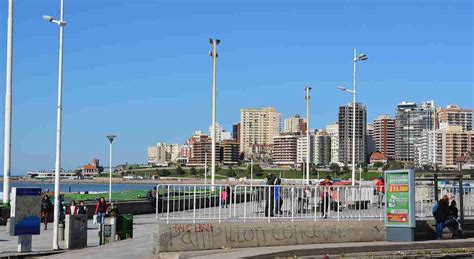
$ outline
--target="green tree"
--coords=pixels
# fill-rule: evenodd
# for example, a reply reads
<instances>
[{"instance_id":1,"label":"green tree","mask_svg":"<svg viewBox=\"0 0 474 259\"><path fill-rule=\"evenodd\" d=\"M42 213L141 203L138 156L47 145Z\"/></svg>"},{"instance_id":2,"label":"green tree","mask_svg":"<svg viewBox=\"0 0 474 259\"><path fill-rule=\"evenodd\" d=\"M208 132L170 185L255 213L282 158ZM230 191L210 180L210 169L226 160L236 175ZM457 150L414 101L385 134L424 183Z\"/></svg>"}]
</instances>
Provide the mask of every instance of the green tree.
<instances>
[{"instance_id":1,"label":"green tree","mask_svg":"<svg viewBox=\"0 0 474 259\"><path fill-rule=\"evenodd\" d=\"M194 176L198 175L197 174L197 169L196 171L195 167L191 167L190 170L190 174Z\"/></svg>"},{"instance_id":2,"label":"green tree","mask_svg":"<svg viewBox=\"0 0 474 259\"><path fill-rule=\"evenodd\" d=\"M259 164L253 164L253 173L254 175L259 177L263 175L263 170L260 166ZM251 170L251 168L249 164L248 169L248 173L250 176Z\"/></svg>"},{"instance_id":3,"label":"green tree","mask_svg":"<svg viewBox=\"0 0 474 259\"><path fill-rule=\"evenodd\" d=\"M176 174L179 175L184 175L185 173L184 169L180 168L182 167L178 165L176 169Z\"/></svg>"},{"instance_id":4,"label":"green tree","mask_svg":"<svg viewBox=\"0 0 474 259\"><path fill-rule=\"evenodd\" d=\"M393 170L404 169L404 163L400 161L393 160L391 161L385 165L384 165L382 169L385 171L386 170Z\"/></svg>"},{"instance_id":5,"label":"green tree","mask_svg":"<svg viewBox=\"0 0 474 259\"><path fill-rule=\"evenodd\" d=\"M373 165L373 167L377 169L378 168L382 167L384 164L385 163L379 162L375 162Z\"/></svg>"},{"instance_id":6,"label":"green tree","mask_svg":"<svg viewBox=\"0 0 474 259\"><path fill-rule=\"evenodd\" d=\"M342 173L346 174L350 172L350 170L348 166L346 165L345 164L342 170Z\"/></svg>"},{"instance_id":7,"label":"green tree","mask_svg":"<svg viewBox=\"0 0 474 259\"><path fill-rule=\"evenodd\" d=\"M358 167L362 168L363 172L368 172L368 166L366 162L361 162L359 163L358 163L357 167Z\"/></svg>"},{"instance_id":8,"label":"green tree","mask_svg":"<svg viewBox=\"0 0 474 259\"><path fill-rule=\"evenodd\" d=\"M313 164L310 164L310 175L313 176L317 176L318 172L318 171L315 164L311 163Z\"/></svg>"},{"instance_id":9,"label":"green tree","mask_svg":"<svg viewBox=\"0 0 474 259\"><path fill-rule=\"evenodd\" d=\"M329 168L330 168L331 171L337 175L339 174L341 169L339 165L336 163L331 163Z\"/></svg>"},{"instance_id":10,"label":"green tree","mask_svg":"<svg viewBox=\"0 0 474 259\"><path fill-rule=\"evenodd\" d=\"M159 170L158 172L158 176L162 177L166 177L171 175L170 171L166 169L162 169L164 170Z\"/></svg>"},{"instance_id":11,"label":"green tree","mask_svg":"<svg viewBox=\"0 0 474 259\"><path fill-rule=\"evenodd\" d=\"M228 177L236 177L237 175L235 171L230 167L226 174Z\"/></svg>"}]
</instances>

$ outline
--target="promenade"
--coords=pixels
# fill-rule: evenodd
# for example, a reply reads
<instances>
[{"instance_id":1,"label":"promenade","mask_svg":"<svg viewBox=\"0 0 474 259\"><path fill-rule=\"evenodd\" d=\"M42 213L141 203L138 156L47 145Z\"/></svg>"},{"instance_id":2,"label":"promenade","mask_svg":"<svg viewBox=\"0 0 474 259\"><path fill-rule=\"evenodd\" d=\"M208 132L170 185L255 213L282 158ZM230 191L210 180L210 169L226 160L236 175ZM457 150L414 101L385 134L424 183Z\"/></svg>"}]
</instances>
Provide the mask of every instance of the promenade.
<instances>
[{"instance_id":1,"label":"promenade","mask_svg":"<svg viewBox=\"0 0 474 259\"><path fill-rule=\"evenodd\" d=\"M71 253L71 256L78 255L74 258L79 258L79 254L86 253L88 257L97 256L107 256L103 253L106 252L108 258L142 258L147 256L151 256L151 235L156 219L154 214L148 214L146 215L138 215L134 216L134 235L133 239L125 240L107 245L103 246L99 246L98 229L98 225L92 224L92 220L88 220L88 248L79 250L66 251L67 254ZM45 253L51 251L53 234L53 224L49 223L47 231L41 230L41 235L37 235L33 236L32 251L35 253ZM17 245L17 237L7 235L5 226L0 226L0 257L17 255L16 249ZM65 258L63 252L56 257L59 258ZM60 247L64 247L64 242L60 241ZM68 255L68 258L73 258ZM113 254L113 257L109 257Z\"/></svg>"},{"instance_id":2,"label":"promenade","mask_svg":"<svg viewBox=\"0 0 474 259\"><path fill-rule=\"evenodd\" d=\"M474 246L474 239L458 239L456 240L428 241L407 243L385 242L387 241L360 243L299 245L295 246L282 246L258 248L244 248L238 249L226 248L215 250L173 253L162 253L162 258L175 258L178 256L184 258L234 258L240 257L257 258L272 257L273 255L284 256L296 255L303 256L313 256L329 254L339 255L347 251L363 253L371 251L423 250L423 249L432 251L439 250L443 248L467 248L471 254ZM134 238L100 246L98 244L97 229L97 225L93 225L91 220L88 221L88 247L83 249L64 251L58 254L50 254L51 250L52 228L42 232L42 234L37 236L33 236L33 253L42 256L50 258L153 258L152 253L152 240L151 238L155 223L157 222L154 214L134 215ZM5 257L18 255L16 251L17 237L7 235L5 226L0 226L0 257ZM59 245L63 247L63 241ZM337 220L333 222L337 225Z\"/></svg>"}]
</instances>

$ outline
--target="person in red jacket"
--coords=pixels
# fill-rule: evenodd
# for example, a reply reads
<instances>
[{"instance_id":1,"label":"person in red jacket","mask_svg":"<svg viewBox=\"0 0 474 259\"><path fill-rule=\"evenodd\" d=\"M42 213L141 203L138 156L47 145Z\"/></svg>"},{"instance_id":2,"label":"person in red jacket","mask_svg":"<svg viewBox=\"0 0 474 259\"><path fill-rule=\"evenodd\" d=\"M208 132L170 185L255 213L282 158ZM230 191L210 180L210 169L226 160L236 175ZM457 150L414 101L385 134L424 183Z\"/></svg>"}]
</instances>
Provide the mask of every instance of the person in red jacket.
<instances>
[{"instance_id":1,"label":"person in red jacket","mask_svg":"<svg viewBox=\"0 0 474 259\"><path fill-rule=\"evenodd\" d=\"M377 181L376 180L375 187L376 193L378 196L378 207L381 208L383 204L384 195L385 191L385 184L384 179L381 175Z\"/></svg>"},{"instance_id":2,"label":"person in red jacket","mask_svg":"<svg viewBox=\"0 0 474 259\"><path fill-rule=\"evenodd\" d=\"M102 224L104 224L106 212L107 212L107 204L104 197L100 197L100 198L96 206L95 213L97 216L97 223Z\"/></svg>"},{"instance_id":3,"label":"person in red jacket","mask_svg":"<svg viewBox=\"0 0 474 259\"><path fill-rule=\"evenodd\" d=\"M323 218L327 218L327 215L329 211L331 199L330 195L332 183L332 179L330 175L327 175L323 181L319 184L321 188L321 213Z\"/></svg>"}]
</instances>

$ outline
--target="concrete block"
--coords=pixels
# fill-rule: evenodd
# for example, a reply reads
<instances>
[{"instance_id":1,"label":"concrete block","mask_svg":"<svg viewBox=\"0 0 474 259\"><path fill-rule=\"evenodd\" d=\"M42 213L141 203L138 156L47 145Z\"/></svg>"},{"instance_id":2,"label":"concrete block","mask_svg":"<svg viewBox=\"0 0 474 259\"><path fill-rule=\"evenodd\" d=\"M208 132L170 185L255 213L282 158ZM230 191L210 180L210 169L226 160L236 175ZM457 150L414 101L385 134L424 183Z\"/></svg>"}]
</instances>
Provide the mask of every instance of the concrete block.
<instances>
[{"instance_id":1,"label":"concrete block","mask_svg":"<svg viewBox=\"0 0 474 259\"><path fill-rule=\"evenodd\" d=\"M66 215L65 228L65 249L74 249L87 247L87 215Z\"/></svg>"},{"instance_id":2,"label":"concrete block","mask_svg":"<svg viewBox=\"0 0 474 259\"><path fill-rule=\"evenodd\" d=\"M153 234L153 253L203 250L229 248L265 247L270 246L280 246L327 243L368 242L385 240L385 227L383 221L319 221L317 222L264 222L244 223L240 222L226 223L188 224L156 224Z\"/></svg>"}]
</instances>

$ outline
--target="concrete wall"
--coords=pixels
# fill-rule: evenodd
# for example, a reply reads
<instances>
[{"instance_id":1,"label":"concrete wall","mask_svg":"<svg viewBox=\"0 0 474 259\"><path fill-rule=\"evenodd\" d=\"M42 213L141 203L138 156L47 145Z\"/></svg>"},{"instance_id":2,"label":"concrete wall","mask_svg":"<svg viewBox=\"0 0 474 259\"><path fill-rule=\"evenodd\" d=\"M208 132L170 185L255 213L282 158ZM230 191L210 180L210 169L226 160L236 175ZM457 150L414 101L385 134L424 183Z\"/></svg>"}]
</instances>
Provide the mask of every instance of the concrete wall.
<instances>
[{"instance_id":1,"label":"concrete wall","mask_svg":"<svg viewBox=\"0 0 474 259\"><path fill-rule=\"evenodd\" d=\"M332 221L319 221L317 222L274 222L244 223L240 222L228 223L186 224L156 224L153 234L153 253L166 252L188 251L231 248L260 247L294 245L322 243L337 243L378 241L385 240L385 229L383 221L342 221L338 222Z\"/></svg>"}]
</instances>

